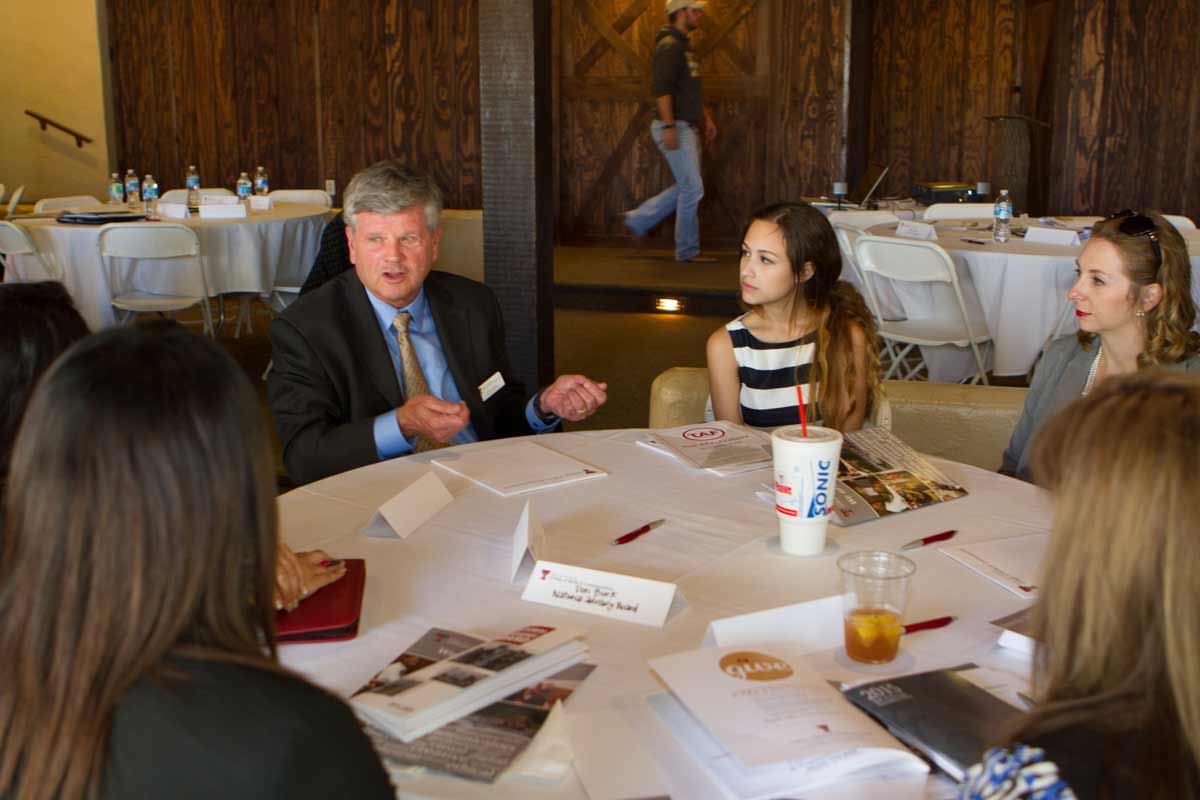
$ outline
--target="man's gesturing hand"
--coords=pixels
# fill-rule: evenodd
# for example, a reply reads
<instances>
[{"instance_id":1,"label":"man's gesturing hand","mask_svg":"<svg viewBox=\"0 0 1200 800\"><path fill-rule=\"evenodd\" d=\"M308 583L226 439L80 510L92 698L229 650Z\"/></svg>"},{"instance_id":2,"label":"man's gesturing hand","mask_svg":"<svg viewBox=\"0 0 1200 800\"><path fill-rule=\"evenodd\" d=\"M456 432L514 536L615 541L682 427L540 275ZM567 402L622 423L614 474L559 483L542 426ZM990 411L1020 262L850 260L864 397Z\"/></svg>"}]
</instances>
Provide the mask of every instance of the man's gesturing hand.
<instances>
[{"instance_id":1,"label":"man's gesturing hand","mask_svg":"<svg viewBox=\"0 0 1200 800\"><path fill-rule=\"evenodd\" d=\"M570 421L579 421L588 417L606 402L607 383L598 383L582 375L563 375L556 379L554 383L542 391L539 401L542 410L556 415Z\"/></svg>"},{"instance_id":2,"label":"man's gesturing hand","mask_svg":"<svg viewBox=\"0 0 1200 800\"><path fill-rule=\"evenodd\" d=\"M410 398L400 407L396 409L396 416L402 434L407 438L417 434L438 442L446 443L469 423L469 412L465 402L453 403L439 399L430 395L417 395Z\"/></svg>"}]
</instances>

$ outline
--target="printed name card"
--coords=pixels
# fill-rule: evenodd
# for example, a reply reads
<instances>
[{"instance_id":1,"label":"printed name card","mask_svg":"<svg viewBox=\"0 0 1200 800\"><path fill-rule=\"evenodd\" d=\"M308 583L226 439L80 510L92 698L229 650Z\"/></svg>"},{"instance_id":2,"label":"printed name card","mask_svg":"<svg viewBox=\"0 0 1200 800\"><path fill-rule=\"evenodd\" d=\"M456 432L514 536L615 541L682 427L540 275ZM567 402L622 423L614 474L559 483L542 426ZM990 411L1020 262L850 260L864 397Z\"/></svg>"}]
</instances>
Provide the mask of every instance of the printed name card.
<instances>
[{"instance_id":1,"label":"printed name card","mask_svg":"<svg viewBox=\"0 0 1200 800\"><path fill-rule=\"evenodd\" d=\"M703 647L724 647L757 645L767 642L781 641L796 645L805 653L824 650L841 645L844 636L842 598L840 594L815 600L717 620L709 625L703 640Z\"/></svg>"},{"instance_id":2,"label":"printed name card","mask_svg":"<svg viewBox=\"0 0 1200 800\"><path fill-rule=\"evenodd\" d=\"M272 199L268 196L260 195L253 195L249 198L250 204L250 209L256 211L265 211L273 209Z\"/></svg>"},{"instance_id":3,"label":"printed name card","mask_svg":"<svg viewBox=\"0 0 1200 800\"><path fill-rule=\"evenodd\" d=\"M214 206L228 205L226 206L241 205L241 201L236 195L228 194L202 194L200 198L200 205L203 206L209 205Z\"/></svg>"},{"instance_id":4,"label":"printed name card","mask_svg":"<svg viewBox=\"0 0 1200 800\"><path fill-rule=\"evenodd\" d=\"M935 228L931 224L913 221L901 220L898 225L896 231L896 236L907 238L929 241L936 241L938 238Z\"/></svg>"},{"instance_id":5,"label":"printed name card","mask_svg":"<svg viewBox=\"0 0 1200 800\"><path fill-rule=\"evenodd\" d=\"M1066 246L1079 246L1081 242L1077 231L1065 228L1043 227L1031 226L1027 228L1025 239L1026 243L1036 243Z\"/></svg>"},{"instance_id":6,"label":"printed name card","mask_svg":"<svg viewBox=\"0 0 1200 800\"><path fill-rule=\"evenodd\" d=\"M363 534L375 538L406 538L452 501L453 497L433 470L427 472L380 507L363 530Z\"/></svg>"},{"instance_id":7,"label":"printed name card","mask_svg":"<svg viewBox=\"0 0 1200 800\"><path fill-rule=\"evenodd\" d=\"M538 560L521 597L525 600L653 627L662 627L677 596L682 600L674 584L546 561Z\"/></svg>"},{"instance_id":8,"label":"printed name card","mask_svg":"<svg viewBox=\"0 0 1200 800\"><path fill-rule=\"evenodd\" d=\"M165 219L187 219L191 216L187 205L182 203L168 203L160 201L157 206L157 211L160 218Z\"/></svg>"},{"instance_id":9,"label":"printed name card","mask_svg":"<svg viewBox=\"0 0 1200 800\"><path fill-rule=\"evenodd\" d=\"M201 219L234 219L247 217L247 211L245 206L240 204L230 205L220 205L202 204L199 208L199 215Z\"/></svg>"},{"instance_id":10,"label":"printed name card","mask_svg":"<svg viewBox=\"0 0 1200 800\"><path fill-rule=\"evenodd\" d=\"M524 565L528 564L533 565L545 551L543 545L545 538L544 529L531 507L531 503L527 501L524 506L521 516L514 531L510 581L517 581L519 573Z\"/></svg>"}]
</instances>

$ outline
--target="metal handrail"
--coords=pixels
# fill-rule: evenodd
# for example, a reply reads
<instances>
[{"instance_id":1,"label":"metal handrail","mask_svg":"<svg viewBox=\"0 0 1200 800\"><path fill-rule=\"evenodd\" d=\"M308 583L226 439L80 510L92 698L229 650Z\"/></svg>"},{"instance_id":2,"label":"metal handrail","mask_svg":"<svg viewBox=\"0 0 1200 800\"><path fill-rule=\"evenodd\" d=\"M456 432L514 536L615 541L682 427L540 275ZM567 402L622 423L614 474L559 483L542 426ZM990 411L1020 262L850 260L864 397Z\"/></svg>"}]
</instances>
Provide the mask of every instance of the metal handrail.
<instances>
[{"instance_id":1,"label":"metal handrail","mask_svg":"<svg viewBox=\"0 0 1200 800\"><path fill-rule=\"evenodd\" d=\"M87 136L45 116L33 111L26 109L24 113L32 117L38 121L42 130L46 130L48 126L52 126L74 137L76 141L77 147L82 148L85 142L90 143L94 141L92 138Z\"/></svg>"}]
</instances>

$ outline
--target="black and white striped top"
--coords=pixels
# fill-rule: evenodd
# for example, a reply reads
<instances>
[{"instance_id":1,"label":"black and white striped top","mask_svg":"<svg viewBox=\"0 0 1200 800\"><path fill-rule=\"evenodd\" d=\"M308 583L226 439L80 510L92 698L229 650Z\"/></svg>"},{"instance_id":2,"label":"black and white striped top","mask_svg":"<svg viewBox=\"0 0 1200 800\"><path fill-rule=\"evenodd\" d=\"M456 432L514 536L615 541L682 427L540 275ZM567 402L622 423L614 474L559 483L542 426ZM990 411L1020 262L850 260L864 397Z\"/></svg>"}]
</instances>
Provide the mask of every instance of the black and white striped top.
<instances>
[{"instance_id":1,"label":"black and white striped top","mask_svg":"<svg viewBox=\"0 0 1200 800\"><path fill-rule=\"evenodd\" d=\"M739 399L743 423L757 427L771 427L799 423L799 415L796 389L799 384L803 393L808 423L818 422L815 401L816 387L810 383L811 362L815 356L817 333L814 331L798 339L779 343L767 343L756 338L742 323L744 315L725 325L731 339L741 385Z\"/></svg>"}]
</instances>

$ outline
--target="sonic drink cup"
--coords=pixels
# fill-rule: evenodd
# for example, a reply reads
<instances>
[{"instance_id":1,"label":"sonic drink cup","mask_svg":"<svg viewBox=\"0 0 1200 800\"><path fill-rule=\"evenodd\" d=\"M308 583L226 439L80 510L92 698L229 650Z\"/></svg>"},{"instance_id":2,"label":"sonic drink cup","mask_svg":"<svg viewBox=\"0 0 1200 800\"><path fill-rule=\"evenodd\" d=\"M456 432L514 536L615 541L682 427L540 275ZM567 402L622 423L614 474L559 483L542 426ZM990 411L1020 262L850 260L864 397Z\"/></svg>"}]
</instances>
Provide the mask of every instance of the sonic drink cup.
<instances>
[{"instance_id":1,"label":"sonic drink cup","mask_svg":"<svg viewBox=\"0 0 1200 800\"><path fill-rule=\"evenodd\" d=\"M818 555L824 551L828 520L834 504L839 459L843 438L839 431L809 425L807 436L803 436L800 424L776 429L772 435L772 445L777 517L779 522L781 546L785 553L802 556Z\"/></svg>"}]
</instances>

